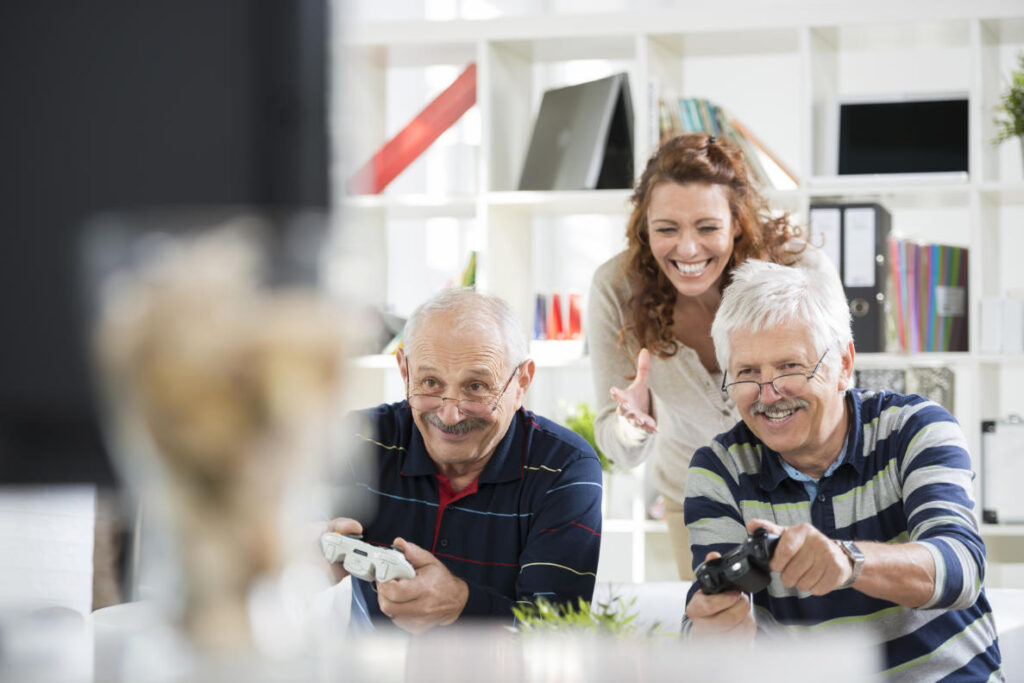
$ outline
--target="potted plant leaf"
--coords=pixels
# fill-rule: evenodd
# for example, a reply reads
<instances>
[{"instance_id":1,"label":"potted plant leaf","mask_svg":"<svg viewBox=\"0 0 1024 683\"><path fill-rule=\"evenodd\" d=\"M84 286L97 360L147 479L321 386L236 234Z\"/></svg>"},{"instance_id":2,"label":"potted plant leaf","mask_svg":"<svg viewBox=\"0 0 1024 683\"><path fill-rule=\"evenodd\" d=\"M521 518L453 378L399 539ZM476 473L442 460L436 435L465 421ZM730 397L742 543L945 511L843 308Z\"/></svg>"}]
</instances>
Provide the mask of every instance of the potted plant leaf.
<instances>
[{"instance_id":1,"label":"potted plant leaf","mask_svg":"<svg viewBox=\"0 0 1024 683\"><path fill-rule=\"evenodd\" d=\"M609 601L592 604L581 597L576 604L569 603L564 605L553 603L539 595L534 602L521 602L512 607L517 624L511 629L518 633L557 631L568 631L633 638L642 638L668 635L659 621L649 625L640 624L635 611L635 599L627 603L620 597L611 597Z\"/></svg>"},{"instance_id":2,"label":"potted plant leaf","mask_svg":"<svg viewBox=\"0 0 1024 683\"><path fill-rule=\"evenodd\" d=\"M593 447L599 459L603 472L612 472L613 464L597 445L594 433L594 425L595 413L588 403L582 402L572 406L566 417L565 423L567 427L578 434Z\"/></svg>"},{"instance_id":3,"label":"potted plant leaf","mask_svg":"<svg viewBox=\"0 0 1024 683\"><path fill-rule=\"evenodd\" d=\"M1024 153L1024 51L1018 55L1018 67L1011 71L1009 87L1004 91L996 108L996 117L997 133L993 142L998 144L1012 137L1019 137L1022 147L1022 153Z\"/></svg>"},{"instance_id":4,"label":"potted plant leaf","mask_svg":"<svg viewBox=\"0 0 1024 683\"><path fill-rule=\"evenodd\" d=\"M601 450L596 443L594 427L595 413L588 403L580 402L570 406L564 421L565 425L578 434L593 447L600 461L603 472L603 513L605 518L623 519L631 517L633 493L636 483L630 470L611 461Z\"/></svg>"}]
</instances>

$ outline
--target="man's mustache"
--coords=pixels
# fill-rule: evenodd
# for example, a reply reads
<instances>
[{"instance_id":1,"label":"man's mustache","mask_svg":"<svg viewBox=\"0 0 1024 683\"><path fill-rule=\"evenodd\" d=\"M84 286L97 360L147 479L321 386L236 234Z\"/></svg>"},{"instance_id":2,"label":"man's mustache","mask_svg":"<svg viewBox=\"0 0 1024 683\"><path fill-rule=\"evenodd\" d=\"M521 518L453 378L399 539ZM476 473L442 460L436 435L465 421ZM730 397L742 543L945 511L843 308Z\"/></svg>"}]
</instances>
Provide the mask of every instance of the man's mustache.
<instances>
[{"instance_id":1,"label":"man's mustache","mask_svg":"<svg viewBox=\"0 0 1024 683\"><path fill-rule=\"evenodd\" d=\"M784 399L771 404L764 403L759 400L754 403L751 408L751 412L755 415L765 412L770 409L775 411L796 409L809 407L809 403L803 399L794 398L790 399Z\"/></svg>"},{"instance_id":2,"label":"man's mustache","mask_svg":"<svg viewBox=\"0 0 1024 683\"><path fill-rule=\"evenodd\" d=\"M480 418L469 417L452 425L445 424L437 414L433 413L424 414L424 420L438 429L446 433L454 435L460 435L487 426L488 422Z\"/></svg>"}]
</instances>

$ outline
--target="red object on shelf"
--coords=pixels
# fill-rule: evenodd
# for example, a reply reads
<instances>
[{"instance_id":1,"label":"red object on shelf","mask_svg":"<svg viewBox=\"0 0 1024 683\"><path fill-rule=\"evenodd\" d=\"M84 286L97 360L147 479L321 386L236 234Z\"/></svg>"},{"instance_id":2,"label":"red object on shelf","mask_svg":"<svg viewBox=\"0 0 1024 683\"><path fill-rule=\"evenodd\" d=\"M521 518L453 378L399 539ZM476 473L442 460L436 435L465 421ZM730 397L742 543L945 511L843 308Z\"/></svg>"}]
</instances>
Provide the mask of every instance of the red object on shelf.
<instances>
[{"instance_id":1,"label":"red object on shelf","mask_svg":"<svg viewBox=\"0 0 1024 683\"><path fill-rule=\"evenodd\" d=\"M391 181L417 158L446 130L476 103L476 64L470 64L449 87L442 92L396 135L381 147L377 153L353 175L348 184L348 191L353 194L376 194L381 192Z\"/></svg>"},{"instance_id":2,"label":"red object on shelf","mask_svg":"<svg viewBox=\"0 0 1024 683\"><path fill-rule=\"evenodd\" d=\"M561 305L560 295L554 292L551 299L551 304L548 310L547 331L547 339L552 340L561 340L566 338L564 331L562 320Z\"/></svg>"},{"instance_id":3,"label":"red object on shelf","mask_svg":"<svg viewBox=\"0 0 1024 683\"><path fill-rule=\"evenodd\" d=\"M568 298L569 307L568 316L568 331L566 337L569 339L582 339L581 306L582 296L578 293L569 293Z\"/></svg>"}]
</instances>

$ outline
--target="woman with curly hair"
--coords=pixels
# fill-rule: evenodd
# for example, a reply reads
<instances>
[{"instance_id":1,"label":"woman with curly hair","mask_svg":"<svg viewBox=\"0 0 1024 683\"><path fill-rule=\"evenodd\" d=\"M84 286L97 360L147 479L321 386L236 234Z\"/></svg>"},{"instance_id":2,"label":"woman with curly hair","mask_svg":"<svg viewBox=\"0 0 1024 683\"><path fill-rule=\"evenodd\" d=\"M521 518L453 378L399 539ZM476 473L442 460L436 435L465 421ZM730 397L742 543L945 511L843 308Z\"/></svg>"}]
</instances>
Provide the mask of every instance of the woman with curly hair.
<instances>
[{"instance_id":1,"label":"woman with curly hair","mask_svg":"<svg viewBox=\"0 0 1024 683\"><path fill-rule=\"evenodd\" d=\"M588 335L598 407L594 433L599 446L614 462L633 467L651 457L653 486L663 495L670 539L681 579L692 580L692 559L682 513L687 467L695 450L710 443L714 436L731 428L740 418L733 402L720 389L722 378L710 335L711 325L734 266L752 257L793 266L800 261L815 267L832 267L818 250L807 246L787 215L772 217L766 201L752 184L751 173L738 147L704 134L687 134L666 141L649 161L632 195L633 208L627 227L628 248L599 267L593 277L588 302Z\"/></svg>"}]
</instances>

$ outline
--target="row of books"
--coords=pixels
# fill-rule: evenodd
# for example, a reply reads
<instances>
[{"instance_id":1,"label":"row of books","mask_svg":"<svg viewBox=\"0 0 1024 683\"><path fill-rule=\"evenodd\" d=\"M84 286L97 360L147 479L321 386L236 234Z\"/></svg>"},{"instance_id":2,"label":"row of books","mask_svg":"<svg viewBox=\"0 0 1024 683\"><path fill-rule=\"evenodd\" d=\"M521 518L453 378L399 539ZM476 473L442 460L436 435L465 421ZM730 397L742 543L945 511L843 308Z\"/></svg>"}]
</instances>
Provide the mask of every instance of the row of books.
<instances>
[{"instance_id":1,"label":"row of books","mask_svg":"<svg viewBox=\"0 0 1024 683\"><path fill-rule=\"evenodd\" d=\"M893 238L889 242L889 275L888 330L891 350L907 352L968 351L968 249L963 247L915 242Z\"/></svg>"},{"instance_id":2,"label":"row of books","mask_svg":"<svg viewBox=\"0 0 1024 683\"><path fill-rule=\"evenodd\" d=\"M968 249L964 247L907 240L894 235L891 215L881 203L816 203L810 208L809 239L836 265L849 301L856 350L861 353L900 352L906 353L968 351Z\"/></svg>"},{"instance_id":3,"label":"row of books","mask_svg":"<svg viewBox=\"0 0 1024 683\"><path fill-rule=\"evenodd\" d=\"M537 293L536 302L533 339L538 340L579 340L583 338L582 325L582 294L571 292L564 298L557 292L551 294Z\"/></svg>"},{"instance_id":4,"label":"row of books","mask_svg":"<svg viewBox=\"0 0 1024 683\"><path fill-rule=\"evenodd\" d=\"M800 184L797 176L746 126L736 118L728 115L722 107L705 98L695 97L660 97L658 103L659 125L659 141L663 142L680 134L706 132L731 142L742 150L750 168L760 185L777 189L794 189Z\"/></svg>"}]
</instances>

